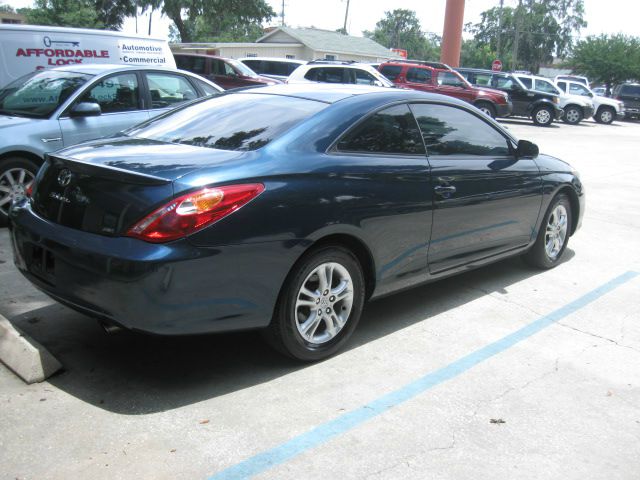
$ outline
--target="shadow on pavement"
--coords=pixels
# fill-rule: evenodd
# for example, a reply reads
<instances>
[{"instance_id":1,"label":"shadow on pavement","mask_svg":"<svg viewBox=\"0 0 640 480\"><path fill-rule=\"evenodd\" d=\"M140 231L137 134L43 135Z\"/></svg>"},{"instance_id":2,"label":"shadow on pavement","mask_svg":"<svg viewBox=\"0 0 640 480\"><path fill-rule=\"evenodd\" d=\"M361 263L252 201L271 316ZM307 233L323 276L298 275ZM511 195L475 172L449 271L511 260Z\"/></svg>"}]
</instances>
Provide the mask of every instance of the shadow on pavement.
<instances>
[{"instance_id":1,"label":"shadow on pavement","mask_svg":"<svg viewBox=\"0 0 640 480\"><path fill-rule=\"evenodd\" d=\"M65 370L49 380L51 384L72 396L106 410L125 415L146 414L170 410L263 383L309 366L286 358L273 351L262 341L259 332L252 332L186 337L161 337L125 332L107 336L94 320L55 303L10 319L28 334L47 347L65 366ZM393 333L420 321L428 321L437 315L491 293L505 293L507 287L540 272L524 265L517 257L461 275L409 290L368 303L358 328L347 348L352 349ZM573 257L573 252L567 249L565 261Z\"/></svg>"}]
</instances>

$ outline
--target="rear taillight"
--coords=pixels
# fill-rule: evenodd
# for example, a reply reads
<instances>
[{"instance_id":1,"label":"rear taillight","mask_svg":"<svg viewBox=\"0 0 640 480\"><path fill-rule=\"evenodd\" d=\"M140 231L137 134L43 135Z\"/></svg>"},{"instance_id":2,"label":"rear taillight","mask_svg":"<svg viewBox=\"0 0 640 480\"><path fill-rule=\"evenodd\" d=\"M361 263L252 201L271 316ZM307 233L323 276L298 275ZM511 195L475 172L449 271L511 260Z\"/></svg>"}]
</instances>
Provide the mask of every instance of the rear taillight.
<instances>
[{"instance_id":1,"label":"rear taillight","mask_svg":"<svg viewBox=\"0 0 640 480\"><path fill-rule=\"evenodd\" d=\"M178 197L141 220L128 230L127 236L138 238L147 242L160 243L175 240L191 234L213 223L234 212L264 191L264 184L242 184L203 189Z\"/></svg>"}]
</instances>

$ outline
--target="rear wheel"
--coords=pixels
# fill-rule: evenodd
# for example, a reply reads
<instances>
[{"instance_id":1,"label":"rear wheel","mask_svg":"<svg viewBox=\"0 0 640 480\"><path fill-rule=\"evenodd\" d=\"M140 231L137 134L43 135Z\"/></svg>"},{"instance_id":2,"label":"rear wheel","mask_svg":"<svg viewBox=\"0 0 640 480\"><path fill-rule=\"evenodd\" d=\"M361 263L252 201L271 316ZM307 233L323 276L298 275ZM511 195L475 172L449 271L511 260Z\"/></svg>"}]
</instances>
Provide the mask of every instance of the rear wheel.
<instances>
[{"instance_id":1,"label":"rear wheel","mask_svg":"<svg viewBox=\"0 0 640 480\"><path fill-rule=\"evenodd\" d=\"M30 187L38 170L38 166L33 161L19 157L11 157L0 161L0 226L5 226L8 218L9 209L13 200L24 195L28 187Z\"/></svg>"},{"instance_id":2,"label":"rear wheel","mask_svg":"<svg viewBox=\"0 0 640 480\"><path fill-rule=\"evenodd\" d=\"M614 121L616 114L614 109L610 107L600 107L597 112L595 116L595 120L599 123L610 124Z\"/></svg>"},{"instance_id":3,"label":"rear wheel","mask_svg":"<svg viewBox=\"0 0 640 480\"><path fill-rule=\"evenodd\" d=\"M583 112L579 107L575 106L570 106L565 108L564 121L569 124L574 125L578 124L583 118Z\"/></svg>"},{"instance_id":4,"label":"rear wheel","mask_svg":"<svg viewBox=\"0 0 640 480\"><path fill-rule=\"evenodd\" d=\"M494 107L494 106L489 103L485 102L480 102L476 104L476 107L481 111L487 115L492 118L496 118L496 111Z\"/></svg>"},{"instance_id":5,"label":"rear wheel","mask_svg":"<svg viewBox=\"0 0 640 480\"><path fill-rule=\"evenodd\" d=\"M364 279L361 267L355 256L348 250L335 246L327 246L306 254L294 267L283 287L271 324L264 332L266 339L274 348L287 355L303 361L317 361L332 355L344 345L356 327L362 311L365 295Z\"/></svg>"},{"instance_id":6,"label":"rear wheel","mask_svg":"<svg viewBox=\"0 0 640 480\"><path fill-rule=\"evenodd\" d=\"M531 265L543 269L548 269L552 268L558 264L567 246L569 238L572 219L571 205L568 196L564 194L559 194L552 201L546 213L535 243L533 246L524 256L525 261Z\"/></svg>"},{"instance_id":7,"label":"rear wheel","mask_svg":"<svg viewBox=\"0 0 640 480\"><path fill-rule=\"evenodd\" d=\"M541 106L536 108L533 112L532 119L535 125L540 126L548 126L552 124L554 118L554 114L553 110L549 107L545 106Z\"/></svg>"}]
</instances>

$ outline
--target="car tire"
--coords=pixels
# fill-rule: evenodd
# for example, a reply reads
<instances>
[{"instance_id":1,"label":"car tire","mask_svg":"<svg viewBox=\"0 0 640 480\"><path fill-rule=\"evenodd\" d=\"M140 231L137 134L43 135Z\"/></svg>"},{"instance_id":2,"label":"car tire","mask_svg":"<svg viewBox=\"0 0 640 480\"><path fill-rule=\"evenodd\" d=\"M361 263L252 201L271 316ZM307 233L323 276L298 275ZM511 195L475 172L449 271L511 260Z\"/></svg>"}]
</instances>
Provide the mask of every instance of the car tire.
<instances>
[{"instance_id":1,"label":"car tire","mask_svg":"<svg viewBox=\"0 0 640 480\"><path fill-rule=\"evenodd\" d=\"M554 198L546 212L535 242L528 252L523 256L524 260L530 265L542 269L549 269L555 267L560 261L568 245L572 222L572 213L570 200L567 195L561 193Z\"/></svg>"},{"instance_id":2,"label":"car tire","mask_svg":"<svg viewBox=\"0 0 640 480\"><path fill-rule=\"evenodd\" d=\"M571 125L577 125L582 121L584 116L581 108L573 105L565 108L563 118L565 122Z\"/></svg>"},{"instance_id":3,"label":"car tire","mask_svg":"<svg viewBox=\"0 0 640 480\"><path fill-rule=\"evenodd\" d=\"M553 123L554 117L554 113L552 108L545 106L540 106L535 109L532 114L532 120L535 125L544 127L549 126Z\"/></svg>"},{"instance_id":4,"label":"car tire","mask_svg":"<svg viewBox=\"0 0 640 480\"><path fill-rule=\"evenodd\" d=\"M276 350L295 359L305 361L318 361L333 355L345 344L355 329L360 319L365 297L365 284L362 269L358 260L349 250L336 246L324 246L305 254L295 265L288 276L279 297L271 324L263 333L265 338Z\"/></svg>"},{"instance_id":5,"label":"car tire","mask_svg":"<svg viewBox=\"0 0 640 480\"><path fill-rule=\"evenodd\" d=\"M604 124L611 124L614 120L616 116L616 113L614 109L610 107L600 107L597 112L595 116L596 122Z\"/></svg>"},{"instance_id":6,"label":"car tire","mask_svg":"<svg viewBox=\"0 0 640 480\"><path fill-rule=\"evenodd\" d=\"M487 115L492 118L496 118L496 111L495 107L491 104L487 102L478 102L475 106L480 110Z\"/></svg>"},{"instance_id":7,"label":"car tire","mask_svg":"<svg viewBox=\"0 0 640 480\"><path fill-rule=\"evenodd\" d=\"M21 157L11 157L0 160L0 227L6 226L8 217L8 212L11 202L16 195L24 194L25 190L34 179L39 167L36 163L29 159Z\"/></svg>"}]
</instances>

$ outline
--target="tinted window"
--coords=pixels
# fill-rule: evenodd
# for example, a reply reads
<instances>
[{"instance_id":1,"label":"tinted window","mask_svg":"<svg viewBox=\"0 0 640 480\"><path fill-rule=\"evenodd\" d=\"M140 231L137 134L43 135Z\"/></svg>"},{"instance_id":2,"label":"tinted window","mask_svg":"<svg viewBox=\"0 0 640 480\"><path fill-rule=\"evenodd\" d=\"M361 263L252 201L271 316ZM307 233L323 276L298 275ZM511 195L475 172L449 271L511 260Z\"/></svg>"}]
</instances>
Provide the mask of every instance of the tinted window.
<instances>
[{"instance_id":1,"label":"tinted window","mask_svg":"<svg viewBox=\"0 0 640 480\"><path fill-rule=\"evenodd\" d=\"M406 74L407 81L416 83L420 83L431 84L431 71L426 69L422 69L413 67L407 70L407 76Z\"/></svg>"},{"instance_id":2,"label":"tinted window","mask_svg":"<svg viewBox=\"0 0 640 480\"><path fill-rule=\"evenodd\" d=\"M325 108L327 104L299 98L270 95L248 94L237 93L214 97L179 110L126 132L131 136L152 139L165 142L177 143L226 150L253 150L258 149L308 117Z\"/></svg>"},{"instance_id":3,"label":"tinted window","mask_svg":"<svg viewBox=\"0 0 640 480\"><path fill-rule=\"evenodd\" d=\"M337 146L338 150L347 152L385 153L394 154L424 154L424 147L413 115L406 105L398 105L378 112L365 120L349 132L339 141Z\"/></svg>"},{"instance_id":4,"label":"tinted window","mask_svg":"<svg viewBox=\"0 0 640 480\"><path fill-rule=\"evenodd\" d=\"M344 79L344 69L335 67L324 67L320 68L314 68L309 70L305 76L305 79L325 83L346 83Z\"/></svg>"},{"instance_id":5,"label":"tinted window","mask_svg":"<svg viewBox=\"0 0 640 480\"><path fill-rule=\"evenodd\" d=\"M122 74L112 76L102 80L96 84L77 101L80 102L90 102L99 104L103 113L115 113L135 110L139 109L139 90L137 78L136 74Z\"/></svg>"},{"instance_id":6,"label":"tinted window","mask_svg":"<svg viewBox=\"0 0 640 480\"><path fill-rule=\"evenodd\" d=\"M567 85L566 82L557 82L558 87L563 91L565 91L565 93L567 89Z\"/></svg>"},{"instance_id":7,"label":"tinted window","mask_svg":"<svg viewBox=\"0 0 640 480\"><path fill-rule=\"evenodd\" d=\"M221 60L215 59L211 59L211 73L215 75L230 76L235 75L235 70L228 64Z\"/></svg>"},{"instance_id":8,"label":"tinted window","mask_svg":"<svg viewBox=\"0 0 640 480\"><path fill-rule=\"evenodd\" d=\"M478 73L475 76L475 82L477 85L488 86L490 85L492 75L490 74Z\"/></svg>"},{"instance_id":9,"label":"tinted window","mask_svg":"<svg viewBox=\"0 0 640 480\"><path fill-rule=\"evenodd\" d=\"M397 65L386 65L381 68L381 73L390 80L395 81L400 74L402 70L402 67Z\"/></svg>"},{"instance_id":10,"label":"tinted window","mask_svg":"<svg viewBox=\"0 0 640 480\"><path fill-rule=\"evenodd\" d=\"M428 155L503 156L510 154L506 138L491 126L482 120L467 111L449 106L429 104L412 104L411 107L416 117L426 145Z\"/></svg>"},{"instance_id":11,"label":"tinted window","mask_svg":"<svg viewBox=\"0 0 640 480\"><path fill-rule=\"evenodd\" d=\"M0 90L0 110L13 115L33 117L48 117L77 90L92 77L88 75L72 72L45 71L31 73L16 80Z\"/></svg>"},{"instance_id":12,"label":"tinted window","mask_svg":"<svg viewBox=\"0 0 640 480\"><path fill-rule=\"evenodd\" d=\"M255 72L260 74L265 73L262 71L261 64L261 60L246 60L248 59L242 60L242 64L243 63L250 68Z\"/></svg>"},{"instance_id":13,"label":"tinted window","mask_svg":"<svg viewBox=\"0 0 640 480\"><path fill-rule=\"evenodd\" d=\"M354 70L355 74L355 83L363 85L374 85L377 80L374 76L365 71L356 69Z\"/></svg>"},{"instance_id":14,"label":"tinted window","mask_svg":"<svg viewBox=\"0 0 640 480\"><path fill-rule=\"evenodd\" d=\"M205 74L206 57L203 57L176 55L175 57L177 68L189 71L194 73L201 74Z\"/></svg>"},{"instance_id":15,"label":"tinted window","mask_svg":"<svg viewBox=\"0 0 640 480\"><path fill-rule=\"evenodd\" d=\"M261 73L272 74L270 75L288 76L292 71L291 66L292 65L286 62L270 61L264 61L264 69ZM298 66L297 63L294 68Z\"/></svg>"},{"instance_id":16,"label":"tinted window","mask_svg":"<svg viewBox=\"0 0 640 480\"><path fill-rule=\"evenodd\" d=\"M165 108L186 101L196 99L198 95L193 87L184 77L176 75L160 73L145 73L152 102L152 108Z\"/></svg>"},{"instance_id":17,"label":"tinted window","mask_svg":"<svg viewBox=\"0 0 640 480\"><path fill-rule=\"evenodd\" d=\"M529 89L532 89L533 87L533 82L531 78L520 77L519 79L524 85L526 87Z\"/></svg>"},{"instance_id":18,"label":"tinted window","mask_svg":"<svg viewBox=\"0 0 640 480\"><path fill-rule=\"evenodd\" d=\"M453 86L464 86L464 82L459 76L452 72L438 72L437 81L438 85Z\"/></svg>"},{"instance_id":19,"label":"tinted window","mask_svg":"<svg viewBox=\"0 0 640 480\"><path fill-rule=\"evenodd\" d=\"M620 93L624 95L640 95L640 85L623 85L621 89Z\"/></svg>"}]
</instances>

